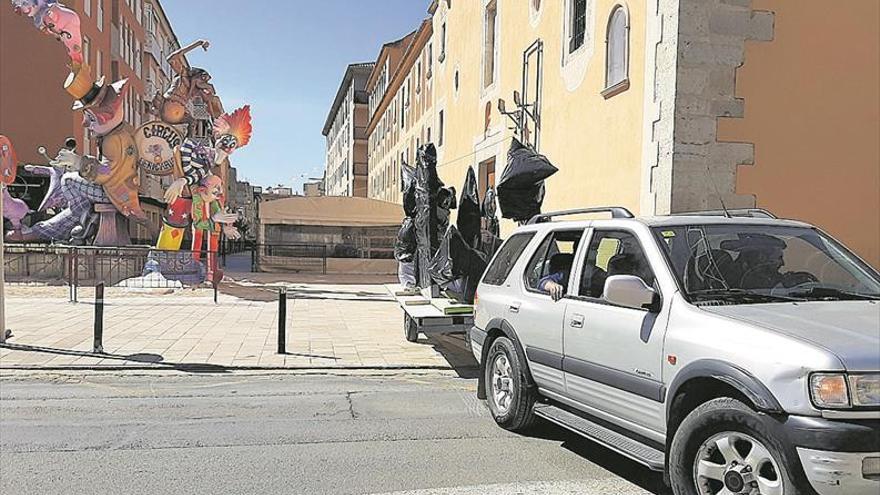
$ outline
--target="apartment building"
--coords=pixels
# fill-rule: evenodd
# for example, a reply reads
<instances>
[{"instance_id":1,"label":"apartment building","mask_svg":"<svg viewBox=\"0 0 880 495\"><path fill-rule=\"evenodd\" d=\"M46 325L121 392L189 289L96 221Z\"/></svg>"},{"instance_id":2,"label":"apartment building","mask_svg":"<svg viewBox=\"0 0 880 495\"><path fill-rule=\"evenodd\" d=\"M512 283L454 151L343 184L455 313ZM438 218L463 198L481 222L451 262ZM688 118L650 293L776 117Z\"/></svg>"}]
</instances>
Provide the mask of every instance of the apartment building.
<instances>
[{"instance_id":1,"label":"apartment building","mask_svg":"<svg viewBox=\"0 0 880 495\"><path fill-rule=\"evenodd\" d=\"M21 161L27 163L45 163L45 158L37 154L37 148L44 145L51 155L61 147L67 137L76 138L79 153L97 154L97 142L82 125L82 111L71 111L72 100L63 88L69 62L62 44L34 29L31 21L14 13L10 2L0 2L0 58L4 67L0 72L0 130L13 141ZM95 79L103 76L108 83L127 78L124 105L125 122L132 127L140 126L148 117L145 113L145 103L157 92L164 92L174 75L164 57L180 46L159 0L71 0L64 3L80 15L84 60L89 66ZM130 224L132 239L145 243L159 230L164 206L163 192L168 181L142 172L140 176L141 203L150 220L149 225ZM27 183L40 184L40 178L22 174Z\"/></svg>"},{"instance_id":2,"label":"apartment building","mask_svg":"<svg viewBox=\"0 0 880 495\"><path fill-rule=\"evenodd\" d=\"M369 164L369 197L391 202L402 202L401 164L414 165L417 148L436 137L433 133L435 118L433 107L434 100L432 63L433 57L433 24L431 19L425 19L416 31L399 40L383 45L367 84L369 98L370 120L367 128Z\"/></svg>"},{"instance_id":3,"label":"apartment building","mask_svg":"<svg viewBox=\"0 0 880 495\"><path fill-rule=\"evenodd\" d=\"M317 197L324 196L324 189L323 191L324 184L323 179L314 179L309 182L305 182L303 186L303 195L307 197Z\"/></svg>"},{"instance_id":4,"label":"apartment building","mask_svg":"<svg viewBox=\"0 0 880 495\"><path fill-rule=\"evenodd\" d=\"M326 140L325 187L326 194L332 196L351 196L366 197L368 176L367 154L368 97L365 89L367 80L374 66L374 62L350 64L346 70L324 125L322 133Z\"/></svg>"}]
</instances>

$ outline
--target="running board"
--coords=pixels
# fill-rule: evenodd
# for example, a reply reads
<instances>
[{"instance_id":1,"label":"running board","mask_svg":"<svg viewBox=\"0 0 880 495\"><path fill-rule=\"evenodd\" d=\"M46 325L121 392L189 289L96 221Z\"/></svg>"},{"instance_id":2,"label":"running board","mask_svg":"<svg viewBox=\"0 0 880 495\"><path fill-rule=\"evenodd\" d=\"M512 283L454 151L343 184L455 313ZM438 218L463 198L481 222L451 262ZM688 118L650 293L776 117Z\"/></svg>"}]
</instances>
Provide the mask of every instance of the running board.
<instances>
[{"instance_id":1,"label":"running board","mask_svg":"<svg viewBox=\"0 0 880 495\"><path fill-rule=\"evenodd\" d=\"M665 456L663 452L628 437L566 410L550 404L535 404L534 411L536 415L594 441L633 460L642 464L655 471L663 471L665 467Z\"/></svg>"}]
</instances>

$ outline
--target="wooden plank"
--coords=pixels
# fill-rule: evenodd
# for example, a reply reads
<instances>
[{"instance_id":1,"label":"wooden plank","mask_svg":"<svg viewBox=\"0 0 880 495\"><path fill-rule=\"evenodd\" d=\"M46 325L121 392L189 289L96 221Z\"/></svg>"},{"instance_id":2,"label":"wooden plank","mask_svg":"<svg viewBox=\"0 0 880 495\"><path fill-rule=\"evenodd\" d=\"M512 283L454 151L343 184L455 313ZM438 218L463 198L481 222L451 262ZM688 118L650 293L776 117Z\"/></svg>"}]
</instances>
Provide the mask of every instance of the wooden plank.
<instances>
[{"instance_id":1,"label":"wooden plank","mask_svg":"<svg viewBox=\"0 0 880 495\"><path fill-rule=\"evenodd\" d=\"M474 306L447 299L432 299L430 304L442 311L444 315L466 315L473 314L473 307Z\"/></svg>"},{"instance_id":2,"label":"wooden plank","mask_svg":"<svg viewBox=\"0 0 880 495\"><path fill-rule=\"evenodd\" d=\"M408 306L414 306L431 305L431 301L426 299L420 298L416 299L415 298L411 299L401 299L401 304Z\"/></svg>"}]
</instances>

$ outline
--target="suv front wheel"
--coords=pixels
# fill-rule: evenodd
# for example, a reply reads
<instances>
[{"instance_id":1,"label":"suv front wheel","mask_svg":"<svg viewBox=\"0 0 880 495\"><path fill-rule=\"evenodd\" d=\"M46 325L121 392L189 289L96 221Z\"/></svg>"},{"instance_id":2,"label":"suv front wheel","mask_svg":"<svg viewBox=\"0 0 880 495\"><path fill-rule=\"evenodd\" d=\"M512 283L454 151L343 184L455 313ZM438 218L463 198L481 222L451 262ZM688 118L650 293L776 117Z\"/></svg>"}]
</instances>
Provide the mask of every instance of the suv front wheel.
<instances>
[{"instance_id":1,"label":"suv front wheel","mask_svg":"<svg viewBox=\"0 0 880 495\"><path fill-rule=\"evenodd\" d=\"M512 341L506 337L499 337L492 342L485 361L484 374L489 408L497 424L506 429L513 431L521 431L530 427L536 421L533 408L536 400L536 392L526 383L525 368L521 362Z\"/></svg>"},{"instance_id":2,"label":"suv front wheel","mask_svg":"<svg viewBox=\"0 0 880 495\"><path fill-rule=\"evenodd\" d=\"M731 494L767 495L792 495L796 494L783 452L783 447L768 434L758 414L739 400L728 398L717 398L700 405L686 417L675 434L670 448L669 471L671 484L676 495L708 495Z\"/></svg>"}]
</instances>

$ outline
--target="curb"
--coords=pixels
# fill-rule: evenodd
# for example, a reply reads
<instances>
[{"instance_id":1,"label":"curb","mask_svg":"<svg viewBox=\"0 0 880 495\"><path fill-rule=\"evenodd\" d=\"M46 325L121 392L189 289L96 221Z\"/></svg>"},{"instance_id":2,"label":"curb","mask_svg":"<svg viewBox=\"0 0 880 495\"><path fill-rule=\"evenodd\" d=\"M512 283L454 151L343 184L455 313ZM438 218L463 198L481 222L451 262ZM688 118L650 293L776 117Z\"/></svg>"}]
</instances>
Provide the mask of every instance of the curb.
<instances>
[{"instance_id":1,"label":"curb","mask_svg":"<svg viewBox=\"0 0 880 495\"><path fill-rule=\"evenodd\" d=\"M109 366L111 365L75 366L0 366L0 371L154 371L158 370L192 372L258 371L324 371L328 372L339 371L417 371L434 370L439 371L474 370L478 367L471 366L459 368L439 365L397 365L375 366L242 366L228 366L205 364L179 365L167 364L169 365Z\"/></svg>"}]
</instances>

